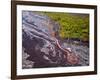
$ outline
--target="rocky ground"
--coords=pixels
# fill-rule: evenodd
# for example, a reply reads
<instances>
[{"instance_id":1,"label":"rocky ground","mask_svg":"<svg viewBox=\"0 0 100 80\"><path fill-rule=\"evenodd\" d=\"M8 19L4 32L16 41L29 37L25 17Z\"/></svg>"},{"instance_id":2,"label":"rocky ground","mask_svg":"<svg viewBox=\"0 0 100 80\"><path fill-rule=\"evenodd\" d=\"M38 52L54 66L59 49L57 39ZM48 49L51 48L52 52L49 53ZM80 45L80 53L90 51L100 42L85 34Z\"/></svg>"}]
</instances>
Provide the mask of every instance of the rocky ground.
<instances>
[{"instance_id":1,"label":"rocky ground","mask_svg":"<svg viewBox=\"0 0 100 80\"><path fill-rule=\"evenodd\" d=\"M60 44L63 48L67 48L71 49L71 50L74 54L79 56L79 61L78 63L73 65L74 64L69 64L63 51L60 50L55 44L55 40L53 36L52 37L52 33L56 32L58 31L60 26L58 26L60 25L56 23L58 22L55 22L49 18L49 17L42 14L37 13L39 12L23 11L22 14L22 44L23 49L22 52L22 67L23 69L30 68L37 68L54 67L61 67L78 66L88 66L89 64L89 47L85 45L81 45L76 43L79 41L74 41L74 43L69 43L66 41L65 41ZM60 41L58 38L57 39Z\"/></svg>"}]
</instances>

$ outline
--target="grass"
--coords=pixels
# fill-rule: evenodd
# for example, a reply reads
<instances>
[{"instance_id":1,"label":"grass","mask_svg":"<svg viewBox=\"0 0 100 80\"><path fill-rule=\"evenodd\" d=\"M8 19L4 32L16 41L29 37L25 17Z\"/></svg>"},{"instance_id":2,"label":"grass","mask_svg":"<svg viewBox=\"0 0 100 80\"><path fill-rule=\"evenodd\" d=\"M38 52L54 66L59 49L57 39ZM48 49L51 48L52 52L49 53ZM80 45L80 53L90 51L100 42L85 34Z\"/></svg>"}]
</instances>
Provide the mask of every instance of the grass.
<instances>
[{"instance_id":1,"label":"grass","mask_svg":"<svg viewBox=\"0 0 100 80\"><path fill-rule=\"evenodd\" d=\"M87 14L78 14L66 13L52 12L42 12L43 14L48 16L49 17L53 20L59 23L60 24L60 28L59 33L60 37L65 39L66 38L70 38L68 39L73 38L77 38L83 41L88 41L89 39L89 15Z\"/></svg>"}]
</instances>

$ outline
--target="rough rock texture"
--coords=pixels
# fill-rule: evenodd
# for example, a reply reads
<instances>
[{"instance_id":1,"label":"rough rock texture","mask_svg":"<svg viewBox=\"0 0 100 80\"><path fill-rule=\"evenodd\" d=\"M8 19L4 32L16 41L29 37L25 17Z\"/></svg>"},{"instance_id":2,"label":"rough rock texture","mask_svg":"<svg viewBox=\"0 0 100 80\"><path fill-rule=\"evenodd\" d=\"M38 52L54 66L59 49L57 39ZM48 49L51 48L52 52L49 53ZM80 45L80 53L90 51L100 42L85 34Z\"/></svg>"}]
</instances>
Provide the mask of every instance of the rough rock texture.
<instances>
[{"instance_id":1,"label":"rough rock texture","mask_svg":"<svg viewBox=\"0 0 100 80\"><path fill-rule=\"evenodd\" d=\"M52 33L56 33L59 29L59 27L60 27L58 23L50 19L49 17L38 12L24 11L22 11L22 45L23 49L22 52L23 50L22 56L23 54L22 59L22 63L23 69L28 68L38 68L53 67L57 67L74 66L85 66L89 65L89 48L86 46L72 44L66 43L68 42L64 42L60 45L65 48L70 48L72 51L73 52L79 56L79 60L78 64L72 65L68 63L65 55L64 52L59 49L55 44L55 39L52 35Z\"/></svg>"}]
</instances>

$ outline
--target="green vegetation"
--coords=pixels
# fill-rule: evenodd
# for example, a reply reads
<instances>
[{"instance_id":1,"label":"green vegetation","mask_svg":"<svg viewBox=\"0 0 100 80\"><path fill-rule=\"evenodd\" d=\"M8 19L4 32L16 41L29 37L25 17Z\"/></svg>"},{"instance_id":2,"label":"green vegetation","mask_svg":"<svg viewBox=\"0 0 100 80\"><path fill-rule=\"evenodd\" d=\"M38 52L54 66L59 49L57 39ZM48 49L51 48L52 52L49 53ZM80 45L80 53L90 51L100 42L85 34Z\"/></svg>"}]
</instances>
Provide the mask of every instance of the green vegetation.
<instances>
[{"instance_id":1,"label":"green vegetation","mask_svg":"<svg viewBox=\"0 0 100 80\"><path fill-rule=\"evenodd\" d=\"M61 38L70 38L68 39L73 38L77 38L84 41L88 41L89 39L89 15L85 14L79 14L65 13L51 12L44 12L42 13L48 16L55 21L57 21L60 25L60 27L59 34Z\"/></svg>"}]
</instances>

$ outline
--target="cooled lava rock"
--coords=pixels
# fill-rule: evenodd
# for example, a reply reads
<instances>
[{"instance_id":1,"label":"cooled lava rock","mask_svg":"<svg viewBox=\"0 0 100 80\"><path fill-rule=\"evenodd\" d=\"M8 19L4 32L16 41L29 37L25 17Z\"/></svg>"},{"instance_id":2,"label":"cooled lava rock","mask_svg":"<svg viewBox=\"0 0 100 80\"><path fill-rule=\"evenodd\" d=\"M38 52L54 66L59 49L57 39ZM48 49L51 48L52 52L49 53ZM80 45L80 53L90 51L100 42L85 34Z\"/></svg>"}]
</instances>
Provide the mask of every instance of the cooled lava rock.
<instances>
[{"instance_id":1,"label":"cooled lava rock","mask_svg":"<svg viewBox=\"0 0 100 80\"><path fill-rule=\"evenodd\" d=\"M71 48L71 49L75 54L79 55L80 59L78 64L74 64L74 65L68 63L67 58L66 60L66 56L63 51L58 48L55 44L56 44L53 34L56 33L56 34L55 38L59 40L60 41L58 38L59 34L58 33L60 27L59 23L58 23L51 19L47 16L42 13L38 12L26 11L22 11L22 48L23 46L22 55L23 55L22 58L22 67L23 69L30 68L38 68L55 67L59 67L76 66L84 66L89 65L89 48L86 46L79 45L69 44L66 42L62 42L61 45L63 48Z\"/></svg>"}]
</instances>

